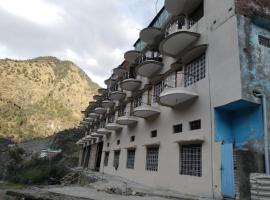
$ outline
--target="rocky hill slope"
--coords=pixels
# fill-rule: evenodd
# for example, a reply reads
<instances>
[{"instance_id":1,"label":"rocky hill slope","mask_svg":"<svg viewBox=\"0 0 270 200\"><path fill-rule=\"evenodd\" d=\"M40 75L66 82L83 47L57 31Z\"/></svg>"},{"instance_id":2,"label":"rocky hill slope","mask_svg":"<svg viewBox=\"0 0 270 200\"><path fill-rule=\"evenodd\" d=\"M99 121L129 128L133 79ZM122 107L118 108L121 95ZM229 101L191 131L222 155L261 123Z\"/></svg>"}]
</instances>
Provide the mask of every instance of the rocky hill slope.
<instances>
[{"instance_id":1,"label":"rocky hill slope","mask_svg":"<svg viewBox=\"0 0 270 200\"><path fill-rule=\"evenodd\" d=\"M89 101L98 88L97 84L93 83L83 71L70 61L62 61L53 57L38 57L40 58L22 61L6 59L0 61L0 137L9 138L17 141L26 140L39 137L46 137L65 129L71 128L77 125L82 118L81 111L87 107Z\"/></svg>"}]
</instances>

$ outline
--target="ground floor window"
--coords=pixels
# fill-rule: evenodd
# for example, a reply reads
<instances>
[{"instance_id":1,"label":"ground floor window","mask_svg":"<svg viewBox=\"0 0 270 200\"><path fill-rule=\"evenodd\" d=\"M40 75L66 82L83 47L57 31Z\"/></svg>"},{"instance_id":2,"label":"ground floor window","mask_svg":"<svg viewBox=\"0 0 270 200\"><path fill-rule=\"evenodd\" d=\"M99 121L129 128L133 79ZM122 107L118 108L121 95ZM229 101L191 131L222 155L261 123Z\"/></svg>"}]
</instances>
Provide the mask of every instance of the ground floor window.
<instances>
[{"instance_id":1,"label":"ground floor window","mask_svg":"<svg viewBox=\"0 0 270 200\"><path fill-rule=\"evenodd\" d=\"M119 166L119 165L120 151L115 151L114 154L114 158L113 167L117 170Z\"/></svg>"},{"instance_id":2,"label":"ground floor window","mask_svg":"<svg viewBox=\"0 0 270 200\"><path fill-rule=\"evenodd\" d=\"M104 162L104 166L108 166L109 154L109 152L105 152Z\"/></svg>"},{"instance_id":3,"label":"ground floor window","mask_svg":"<svg viewBox=\"0 0 270 200\"><path fill-rule=\"evenodd\" d=\"M202 145L200 144L191 144L187 145L180 145L180 174L184 175L197 176L202 176Z\"/></svg>"},{"instance_id":4,"label":"ground floor window","mask_svg":"<svg viewBox=\"0 0 270 200\"><path fill-rule=\"evenodd\" d=\"M125 166L129 169L134 169L135 155L135 151L137 150L133 149L128 149L127 152L127 166Z\"/></svg>"},{"instance_id":5,"label":"ground floor window","mask_svg":"<svg viewBox=\"0 0 270 200\"><path fill-rule=\"evenodd\" d=\"M149 147L147 148L146 163L146 170L151 171L157 171L158 169L158 161L159 147Z\"/></svg>"}]
</instances>

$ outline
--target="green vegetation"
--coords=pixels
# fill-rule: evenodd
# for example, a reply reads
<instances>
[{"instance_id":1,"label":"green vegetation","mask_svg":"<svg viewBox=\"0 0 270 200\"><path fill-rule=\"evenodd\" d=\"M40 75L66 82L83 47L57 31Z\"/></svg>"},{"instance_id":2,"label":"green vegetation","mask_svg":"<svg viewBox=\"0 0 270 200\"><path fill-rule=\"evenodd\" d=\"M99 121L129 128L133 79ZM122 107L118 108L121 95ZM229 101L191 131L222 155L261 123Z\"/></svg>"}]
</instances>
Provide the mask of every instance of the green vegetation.
<instances>
[{"instance_id":1,"label":"green vegetation","mask_svg":"<svg viewBox=\"0 0 270 200\"><path fill-rule=\"evenodd\" d=\"M52 179L56 180L60 180L67 172L67 168L59 162L63 158L61 154L60 154L52 160L42 159L35 155L30 159L25 159L24 150L20 148L17 148L9 150L9 160L7 166L7 180L9 183L22 185L45 184L47 184L48 180Z\"/></svg>"},{"instance_id":2,"label":"green vegetation","mask_svg":"<svg viewBox=\"0 0 270 200\"><path fill-rule=\"evenodd\" d=\"M81 110L85 109L92 97L97 91L98 85L92 82L86 74L70 61L61 61L54 57L40 57L35 59L20 61L8 59L0 60L0 93L0 137L5 137L17 141L23 141L38 137L46 137L63 130L76 126L82 118Z\"/></svg>"}]
</instances>

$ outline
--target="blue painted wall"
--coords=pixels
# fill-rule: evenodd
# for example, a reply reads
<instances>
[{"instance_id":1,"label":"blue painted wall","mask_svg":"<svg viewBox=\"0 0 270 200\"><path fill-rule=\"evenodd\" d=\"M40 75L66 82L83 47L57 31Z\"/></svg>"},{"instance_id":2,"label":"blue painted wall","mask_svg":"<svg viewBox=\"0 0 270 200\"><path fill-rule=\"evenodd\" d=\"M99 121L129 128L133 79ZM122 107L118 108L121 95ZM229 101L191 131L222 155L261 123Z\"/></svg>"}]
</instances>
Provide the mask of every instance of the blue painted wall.
<instances>
[{"instance_id":1,"label":"blue painted wall","mask_svg":"<svg viewBox=\"0 0 270 200\"><path fill-rule=\"evenodd\" d=\"M250 101L256 101L252 93L252 89L257 88L261 89L265 92L267 99L267 109L268 131L268 135L270 132L270 48L259 44L258 36L261 35L265 37L270 38L270 21L259 17L248 18L243 16L237 16L238 26L238 36L240 59L241 74L242 86L242 95L243 99ZM261 150L261 146L257 144L257 147ZM256 143L254 146L256 147Z\"/></svg>"},{"instance_id":2,"label":"blue painted wall","mask_svg":"<svg viewBox=\"0 0 270 200\"><path fill-rule=\"evenodd\" d=\"M217 108L215 108L215 139L217 142L232 143L234 144L236 149L257 149L261 151L263 146L261 145L263 141L263 130L262 109L261 105L242 100L234 102Z\"/></svg>"}]
</instances>

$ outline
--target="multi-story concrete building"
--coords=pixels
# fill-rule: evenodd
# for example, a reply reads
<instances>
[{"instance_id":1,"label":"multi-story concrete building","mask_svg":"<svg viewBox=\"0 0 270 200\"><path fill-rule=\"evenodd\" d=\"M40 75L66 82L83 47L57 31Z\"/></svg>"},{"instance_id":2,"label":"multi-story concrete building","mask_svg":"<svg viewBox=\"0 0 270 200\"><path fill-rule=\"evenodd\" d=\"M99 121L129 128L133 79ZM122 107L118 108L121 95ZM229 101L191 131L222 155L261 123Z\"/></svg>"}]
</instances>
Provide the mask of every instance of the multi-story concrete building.
<instances>
[{"instance_id":1,"label":"multi-story concrete building","mask_svg":"<svg viewBox=\"0 0 270 200\"><path fill-rule=\"evenodd\" d=\"M86 118L81 124L87 131L86 136L77 142L82 146L80 165L90 169L121 176L153 187L169 189L183 194L214 199L231 198L248 199L250 194L249 181L249 172L268 172L267 124L269 120L270 76L270 2L265 0L165 0L165 5L146 28L140 32L140 36L133 49L125 53L123 63L113 70L111 77L105 81L107 88L97 90L99 95L94 96L95 101L91 102L85 113Z\"/></svg>"}]
</instances>

